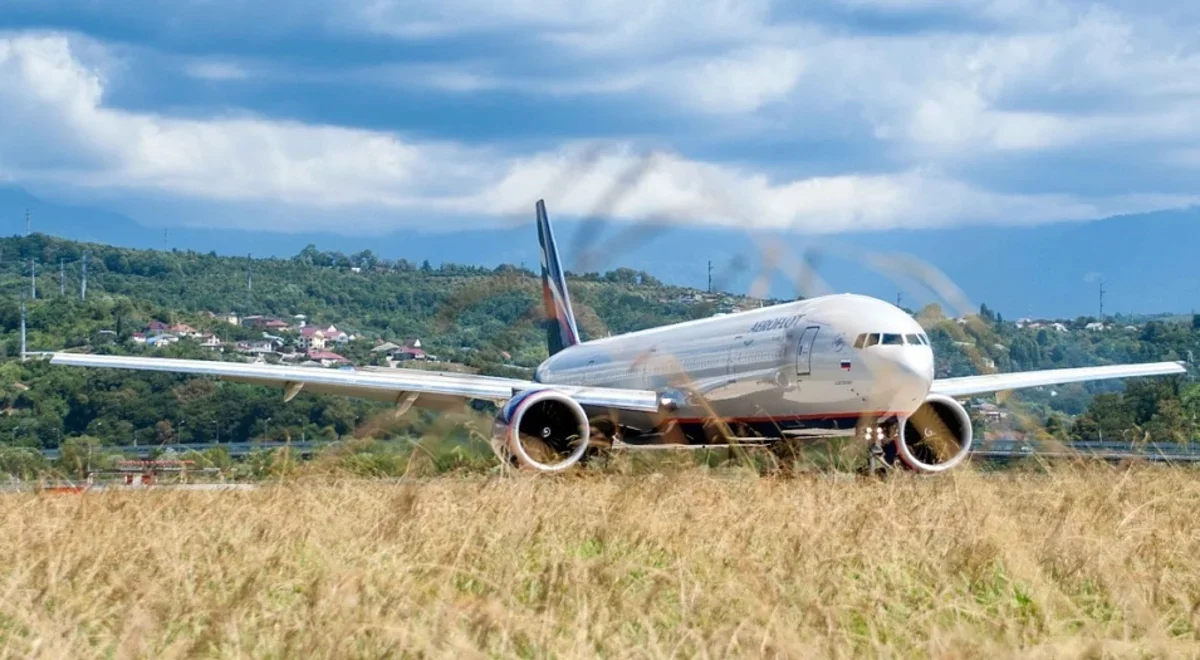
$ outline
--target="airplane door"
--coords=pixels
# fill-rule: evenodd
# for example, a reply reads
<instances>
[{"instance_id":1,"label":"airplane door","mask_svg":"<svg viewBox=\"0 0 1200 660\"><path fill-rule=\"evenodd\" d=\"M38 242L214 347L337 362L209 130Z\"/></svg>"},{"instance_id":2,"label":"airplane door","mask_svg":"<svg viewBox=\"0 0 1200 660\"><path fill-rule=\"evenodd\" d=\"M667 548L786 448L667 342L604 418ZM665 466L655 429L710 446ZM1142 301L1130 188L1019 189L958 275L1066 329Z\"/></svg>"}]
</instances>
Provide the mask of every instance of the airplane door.
<instances>
[{"instance_id":1,"label":"airplane door","mask_svg":"<svg viewBox=\"0 0 1200 660\"><path fill-rule=\"evenodd\" d=\"M810 326L804 330L800 337L797 347L796 372L798 376L806 376L811 374L811 370L812 350L815 339L819 330L819 326Z\"/></svg>"}]
</instances>

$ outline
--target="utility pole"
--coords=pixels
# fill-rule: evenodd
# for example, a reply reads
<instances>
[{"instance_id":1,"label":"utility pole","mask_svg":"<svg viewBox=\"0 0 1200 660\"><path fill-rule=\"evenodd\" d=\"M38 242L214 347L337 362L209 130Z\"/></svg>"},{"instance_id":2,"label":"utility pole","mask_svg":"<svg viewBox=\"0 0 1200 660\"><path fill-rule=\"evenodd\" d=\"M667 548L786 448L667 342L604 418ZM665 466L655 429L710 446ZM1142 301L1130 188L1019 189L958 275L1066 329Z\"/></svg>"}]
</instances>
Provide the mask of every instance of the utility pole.
<instances>
[{"instance_id":1,"label":"utility pole","mask_svg":"<svg viewBox=\"0 0 1200 660\"><path fill-rule=\"evenodd\" d=\"M81 269L81 300L86 300L87 288L87 272L88 254L84 252Z\"/></svg>"},{"instance_id":2,"label":"utility pole","mask_svg":"<svg viewBox=\"0 0 1200 660\"><path fill-rule=\"evenodd\" d=\"M27 358L27 350L26 315L26 304L24 296L21 297L21 318L20 331L21 361L25 362Z\"/></svg>"}]
</instances>

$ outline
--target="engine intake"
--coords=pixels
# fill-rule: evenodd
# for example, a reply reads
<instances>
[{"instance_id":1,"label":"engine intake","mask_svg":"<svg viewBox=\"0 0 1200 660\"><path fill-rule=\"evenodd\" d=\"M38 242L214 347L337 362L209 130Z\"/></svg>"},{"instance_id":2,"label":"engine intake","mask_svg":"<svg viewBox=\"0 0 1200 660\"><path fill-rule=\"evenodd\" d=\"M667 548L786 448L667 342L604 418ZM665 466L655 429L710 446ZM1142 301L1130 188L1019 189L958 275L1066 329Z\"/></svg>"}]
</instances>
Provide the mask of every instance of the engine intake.
<instances>
[{"instance_id":1,"label":"engine intake","mask_svg":"<svg viewBox=\"0 0 1200 660\"><path fill-rule=\"evenodd\" d=\"M575 400L560 392L548 389L524 392L510 399L498 412L493 427L493 450L503 460L512 462L519 466L542 472L556 472L568 469L580 461L587 449L590 436L590 423L584 410Z\"/></svg>"},{"instance_id":2,"label":"engine intake","mask_svg":"<svg viewBox=\"0 0 1200 660\"><path fill-rule=\"evenodd\" d=\"M896 453L907 467L917 472L928 473L942 472L954 468L964 461L970 450L973 440L973 430L970 418L964 407L953 398L943 395L934 394L929 396L915 412L903 422L896 444Z\"/></svg>"}]
</instances>

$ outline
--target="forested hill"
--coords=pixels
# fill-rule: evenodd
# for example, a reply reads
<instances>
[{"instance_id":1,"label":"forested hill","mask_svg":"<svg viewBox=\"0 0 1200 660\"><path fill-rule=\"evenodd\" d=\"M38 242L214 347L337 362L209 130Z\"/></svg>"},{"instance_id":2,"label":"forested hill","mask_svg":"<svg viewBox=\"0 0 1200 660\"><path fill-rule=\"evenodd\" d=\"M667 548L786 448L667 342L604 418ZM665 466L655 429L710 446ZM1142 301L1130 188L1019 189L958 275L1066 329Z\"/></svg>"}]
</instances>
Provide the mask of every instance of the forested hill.
<instances>
[{"instance_id":1,"label":"forested hill","mask_svg":"<svg viewBox=\"0 0 1200 660\"><path fill-rule=\"evenodd\" d=\"M253 260L187 252L135 250L72 242L36 234L0 240L0 400L0 442L47 447L76 436L91 436L106 444L228 440L339 437L377 419L381 406L341 398L304 395L285 405L277 392L257 387L156 374L53 368L41 360L19 361L22 299L27 307L27 338L29 351L76 349L218 359L244 359L264 342L263 359L327 360L299 346L300 325L335 329L347 336L328 349L353 364L381 364L387 359L374 349L382 342L421 349L441 361L423 366L525 376L547 354L540 320L540 280L534 273L511 266L487 268L381 260L369 251L348 255L307 248L292 258ZM1182 358L1200 349L1200 322L1111 320L1103 327L1088 326L1094 319L1016 325L985 310L971 319L947 319L933 306L916 313L935 341L939 376L957 376L979 371L1029 369ZM775 302L664 286L645 272L619 270L571 276L570 288L584 336L593 338ZM1118 383L1075 385L1021 395L1041 420L1055 413L1085 416L1076 424L1084 434L1094 425L1145 425L1157 419L1159 432L1189 438L1200 401L1184 382L1175 382L1147 398L1143 389L1136 404L1103 398L1110 416L1086 409L1094 393L1119 389ZM153 323L187 325L197 335L153 348ZM81 277L86 254L87 298L81 301ZM274 328L255 327L246 317L272 320ZM431 418L422 414L403 424L427 424Z\"/></svg>"},{"instance_id":2,"label":"forested hill","mask_svg":"<svg viewBox=\"0 0 1200 660\"><path fill-rule=\"evenodd\" d=\"M532 366L545 357L544 336L536 326L540 312L540 279L529 271L509 266L492 268L382 260L366 250L352 255L322 252L311 246L291 259L245 259L187 252L125 249L93 244L81 244L37 234L28 237L0 239L0 312L8 334L7 355L14 356L20 296L30 297L30 260L36 261L37 300L29 306L29 350L46 350L83 345L100 330L113 330L123 339L152 321L183 321L221 330L235 339L261 336L204 321L203 312L270 316L288 320L302 314L313 324L335 325L368 340L385 339L394 341L418 338L447 356L464 347L492 356L508 351L514 364ZM694 318L761 303L724 294L697 301L694 291L664 286L647 274L624 268L602 274L592 273L572 278L571 293L584 337L596 337ZM80 283L86 253L87 304L81 304Z\"/></svg>"},{"instance_id":3,"label":"forested hill","mask_svg":"<svg viewBox=\"0 0 1200 660\"><path fill-rule=\"evenodd\" d=\"M78 243L37 234L0 240L0 343L4 358L0 371L0 442L51 447L70 437L87 435L106 444L292 438L334 438L353 431L381 409L378 405L342 398L304 395L285 405L278 393L264 388L198 380L171 375L53 368L41 360L19 361L21 305L27 306L27 344L29 352L74 349L215 359L250 359L237 344L263 341L265 329L246 324L246 317L258 316L295 326L334 327L355 339L328 348L355 364L383 364L385 357L371 350L384 340L403 347L419 341L423 351L441 360L427 366L526 376L547 353L541 323L540 277L516 267L487 268L380 260L368 251L347 255L309 248L290 259L246 259L194 253L128 249ZM591 338L706 316L763 302L727 295L704 296L697 292L664 286L648 275L627 268L572 277L570 290L583 335ZM145 342L155 321L169 326L182 323L221 342L220 350L204 349L197 337L153 348ZM270 330L283 341L263 357L278 362L281 353L306 359L296 327ZM86 300L82 300L81 282L85 261L87 274ZM429 418L421 415L411 423L426 424ZM227 321L230 312L240 320L236 325Z\"/></svg>"}]
</instances>

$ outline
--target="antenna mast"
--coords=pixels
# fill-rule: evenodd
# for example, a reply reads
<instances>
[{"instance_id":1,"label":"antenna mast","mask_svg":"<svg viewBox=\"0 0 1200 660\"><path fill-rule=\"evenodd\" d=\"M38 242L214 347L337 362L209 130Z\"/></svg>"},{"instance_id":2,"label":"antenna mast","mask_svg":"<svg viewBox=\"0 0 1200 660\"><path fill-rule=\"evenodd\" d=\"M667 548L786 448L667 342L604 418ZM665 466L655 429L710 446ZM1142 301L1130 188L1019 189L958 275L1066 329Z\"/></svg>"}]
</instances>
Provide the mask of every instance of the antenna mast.
<instances>
[{"instance_id":1,"label":"antenna mast","mask_svg":"<svg viewBox=\"0 0 1200 660\"><path fill-rule=\"evenodd\" d=\"M248 252L247 259L247 290L252 292L252 255Z\"/></svg>"},{"instance_id":2,"label":"antenna mast","mask_svg":"<svg viewBox=\"0 0 1200 660\"><path fill-rule=\"evenodd\" d=\"M60 256L60 296L65 296L65 259Z\"/></svg>"},{"instance_id":3,"label":"antenna mast","mask_svg":"<svg viewBox=\"0 0 1200 660\"><path fill-rule=\"evenodd\" d=\"M36 259L31 259L30 262L30 298L36 300Z\"/></svg>"},{"instance_id":4,"label":"antenna mast","mask_svg":"<svg viewBox=\"0 0 1200 660\"><path fill-rule=\"evenodd\" d=\"M30 213L28 207L25 212L25 235L28 236L31 234L31 218Z\"/></svg>"},{"instance_id":5,"label":"antenna mast","mask_svg":"<svg viewBox=\"0 0 1200 660\"><path fill-rule=\"evenodd\" d=\"M1104 298L1105 292L1103 279L1101 279L1099 285L1099 322L1103 324L1104 316Z\"/></svg>"},{"instance_id":6,"label":"antenna mast","mask_svg":"<svg viewBox=\"0 0 1200 660\"><path fill-rule=\"evenodd\" d=\"M707 263L707 290L709 294L713 293L713 288L712 273L713 269L711 259Z\"/></svg>"},{"instance_id":7,"label":"antenna mast","mask_svg":"<svg viewBox=\"0 0 1200 660\"><path fill-rule=\"evenodd\" d=\"M88 254L84 252L81 268L81 300L86 300L87 290L87 274Z\"/></svg>"}]
</instances>

